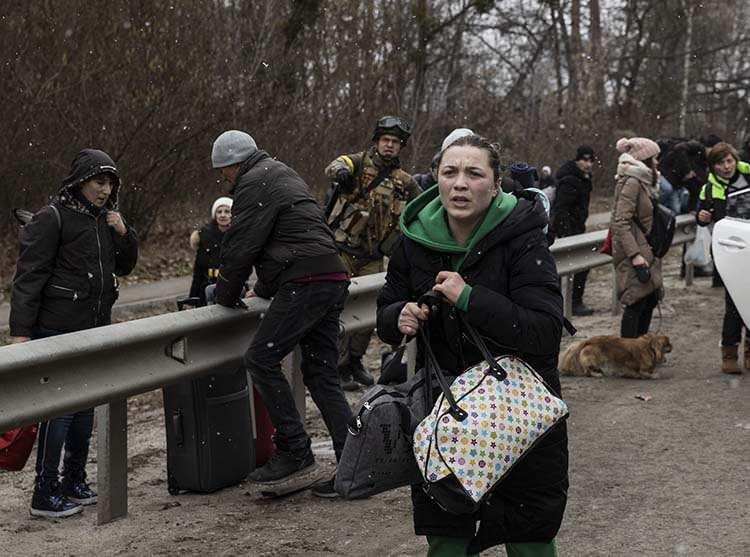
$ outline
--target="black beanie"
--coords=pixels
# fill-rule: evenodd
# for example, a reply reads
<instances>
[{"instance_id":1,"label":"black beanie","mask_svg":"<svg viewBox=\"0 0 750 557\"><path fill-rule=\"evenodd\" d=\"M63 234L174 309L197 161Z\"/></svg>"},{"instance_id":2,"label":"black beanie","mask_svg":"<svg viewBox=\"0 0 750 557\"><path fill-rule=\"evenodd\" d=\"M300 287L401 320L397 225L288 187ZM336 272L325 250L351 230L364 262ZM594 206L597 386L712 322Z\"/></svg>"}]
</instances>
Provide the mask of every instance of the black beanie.
<instances>
[{"instance_id":1,"label":"black beanie","mask_svg":"<svg viewBox=\"0 0 750 557\"><path fill-rule=\"evenodd\" d=\"M587 145L581 145L577 148L575 161L577 161L586 158L594 158L595 154L593 148Z\"/></svg>"}]
</instances>

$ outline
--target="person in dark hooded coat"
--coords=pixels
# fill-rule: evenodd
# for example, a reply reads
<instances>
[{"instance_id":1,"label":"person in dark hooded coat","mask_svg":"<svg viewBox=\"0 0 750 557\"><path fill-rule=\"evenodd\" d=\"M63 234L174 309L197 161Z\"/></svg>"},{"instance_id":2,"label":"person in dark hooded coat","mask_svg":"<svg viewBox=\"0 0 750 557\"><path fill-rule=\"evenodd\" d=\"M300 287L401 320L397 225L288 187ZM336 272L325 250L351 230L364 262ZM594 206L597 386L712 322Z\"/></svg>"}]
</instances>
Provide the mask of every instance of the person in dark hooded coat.
<instances>
[{"instance_id":1,"label":"person in dark hooded coat","mask_svg":"<svg viewBox=\"0 0 750 557\"><path fill-rule=\"evenodd\" d=\"M22 230L20 254L12 286L9 326L11 344L110 324L112 307L118 296L117 276L128 275L136 264L138 252L136 235L117 210L120 177L114 162L103 150L83 149L74 159L70 175L64 179L61 189L51 203L40 210ZM82 512L82 505L95 504L97 496L87 483L85 470L93 423L93 408L61 416L40 424L34 493L30 511L33 516L59 518ZM58 470L63 444L65 451L61 485Z\"/></svg>"},{"instance_id":2,"label":"person in dark hooded coat","mask_svg":"<svg viewBox=\"0 0 750 557\"><path fill-rule=\"evenodd\" d=\"M377 299L377 332L385 343L398 344L404 335L415 336L420 327L428 327L432 349L440 365L448 373L456 376L483 359L457 318L460 313L486 340L492 354L515 354L524 359L541 375L556 395L561 394L557 362L563 323L563 306L556 267L542 230L548 221L541 203L519 198L501 191L499 152L485 139L474 135L461 138L443 151L438 173L438 187L424 193L407 206L401 220L402 237L390 260L385 285ZM427 496L420 485L412 487L415 534L428 536L431 556L467 556L504 542L509 554L555 556L554 540L561 523L567 499L568 461L566 424L553 428L527 456L505 477L476 514L458 515L447 513ZM435 316L416 304L419 297L432 289L446 299ZM423 361L424 348L419 345L418 360Z\"/></svg>"},{"instance_id":3,"label":"person in dark hooded coat","mask_svg":"<svg viewBox=\"0 0 750 557\"><path fill-rule=\"evenodd\" d=\"M586 231L586 221L588 217L590 198L592 189L591 174L594 158L594 152L591 147L583 145L578 147L575 159L565 163L557 172L557 188L552 210L552 231L556 237L564 237L581 234ZM584 304L583 297L587 278L589 271L585 270L575 274L573 280L572 307L573 315L584 316L593 314L593 310Z\"/></svg>"}]
</instances>

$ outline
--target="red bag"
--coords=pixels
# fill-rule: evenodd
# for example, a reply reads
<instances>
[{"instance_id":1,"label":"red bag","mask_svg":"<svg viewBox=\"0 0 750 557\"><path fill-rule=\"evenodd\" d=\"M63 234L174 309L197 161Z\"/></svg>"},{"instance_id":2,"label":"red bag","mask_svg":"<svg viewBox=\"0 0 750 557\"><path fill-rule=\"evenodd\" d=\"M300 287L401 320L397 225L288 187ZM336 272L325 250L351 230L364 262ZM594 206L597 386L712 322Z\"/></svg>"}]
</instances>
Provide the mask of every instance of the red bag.
<instances>
[{"instance_id":1,"label":"red bag","mask_svg":"<svg viewBox=\"0 0 750 557\"><path fill-rule=\"evenodd\" d=\"M265 464L276 452L276 448L273 441L274 427L267 409L262 399L257 390L253 387L253 397L255 412L256 438L255 444L256 466L259 467Z\"/></svg>"},{"instance_id":2,"label":"red bag","mask_svg":"<svg viewBox=\"0 0 750 557\"><path fill-rule=\"evenodd\" d=\"M607 255L612 255L612 234L611 229L608 232L604 242L599 250L599 253Z\"/></svg>"},{"instance_id":3,"label":"red bag","mask_svg":"<svg viewBox=\"0 0 750 557\"><path fill-rule=\"evenodd\" d=\"M36 424L20 428L16 428L0 434L0 469L4 469L10 471L18 471L22 470L28 459L37 435L38 427Z\"/></svg>"}]
</instances>

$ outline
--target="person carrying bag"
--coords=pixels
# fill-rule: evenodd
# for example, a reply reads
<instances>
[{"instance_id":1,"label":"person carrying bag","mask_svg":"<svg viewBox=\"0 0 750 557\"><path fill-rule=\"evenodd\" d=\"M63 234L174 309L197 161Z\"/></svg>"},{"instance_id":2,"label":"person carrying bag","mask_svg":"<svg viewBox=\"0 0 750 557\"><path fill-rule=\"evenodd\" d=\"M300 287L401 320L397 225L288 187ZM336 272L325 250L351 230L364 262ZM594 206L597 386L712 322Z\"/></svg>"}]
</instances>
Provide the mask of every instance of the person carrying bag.
<instances>
[{"instance_id":1,"label":"person carrying bag","mask_svg":"<svg viewBox=\"0 0 750 557\"><path fill-rule=\"evenodd\" d=\"M431 348L435 365L445 372L446 381L456 387L457 375L485 361L466 324L479 334L493 358L509 355L523 360L540 375L556 398L561 396L557 361L563 325L563 306L556 268L543 231L549 220L539 200L519 199L500 190L500 155L498 149L484 138L471 134L454 141L441 152L438 167L438 186L424 193L405 208L400 227L403 234L390 259L384 287L377 299L377 332L386 344L398 344L404 335L418 336L417 368L426 366ZM567 499L568 467L566 422L554 427L508 472L475 511L457 515L444 509L424 490L424 477L411 487L415 533L427 537L430 556L472 555L504 543L508 550L528 555L555 556L555 537L560 527ZM435 310L418 302L423 293L433 289L444 299ZM454 397L460 408L468 412L458 395Z\"/></svg>"}]
</instances>

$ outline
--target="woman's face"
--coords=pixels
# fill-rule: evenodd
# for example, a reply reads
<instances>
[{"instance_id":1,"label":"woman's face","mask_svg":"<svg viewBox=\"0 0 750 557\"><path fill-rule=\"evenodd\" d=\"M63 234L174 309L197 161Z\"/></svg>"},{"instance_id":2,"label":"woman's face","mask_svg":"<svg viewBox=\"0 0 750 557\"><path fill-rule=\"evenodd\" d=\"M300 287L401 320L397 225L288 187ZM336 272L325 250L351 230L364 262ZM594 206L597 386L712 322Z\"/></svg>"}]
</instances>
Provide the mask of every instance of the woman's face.
<instances>
[{"instance_id":1,"label":"woman's face","mask_svg":"<svg viewBox=\"0 0 750 557\"><path fill-rule=\"evenodd\" d=\"M81 185L81 192L85 199L97 207L103 207L108 200L112 192L113 186L113 182L112 177L108 174L99 174L88 180Z\"/></svg>"},{"instance_id":2,"label":"woman's face","mask_svg":"<svg viewBox=\"0 0 750 557\"><path fill-rule=\"evenodd\" d=\"M216 213L216 221L219 226L229 226L231 223L231 210L229 206L225 205L222 205L217 208Z\"/></svg>"},{"instance_id":3,"label":"woman's face","mask_svg":"<svg viewBox=\"0 0 750 557\"><path fill-rule=\"evenodd\" d=\"M499 189L499 184L495 181L489 159L489 154L486 150L471 146L458 146L449 148L443 155L438 171L438 185L441 202L449 217L458 223L475 224L485 213Z\"/></svg>"},{"instance_id":4,"label":"woman's face","mask_svg":"<svg viewBox=\"0 0 750 557\"><path fill-rule=\"evenodd\" d=\"M731 179L734 174L736 170L736 166L737 162L734 157L729 153L725 158L720 161L713 166L713 171L717 174L722 178L727 180Z\"/></svg>"}]
</instances>

